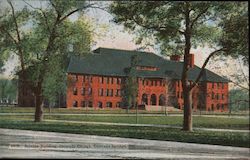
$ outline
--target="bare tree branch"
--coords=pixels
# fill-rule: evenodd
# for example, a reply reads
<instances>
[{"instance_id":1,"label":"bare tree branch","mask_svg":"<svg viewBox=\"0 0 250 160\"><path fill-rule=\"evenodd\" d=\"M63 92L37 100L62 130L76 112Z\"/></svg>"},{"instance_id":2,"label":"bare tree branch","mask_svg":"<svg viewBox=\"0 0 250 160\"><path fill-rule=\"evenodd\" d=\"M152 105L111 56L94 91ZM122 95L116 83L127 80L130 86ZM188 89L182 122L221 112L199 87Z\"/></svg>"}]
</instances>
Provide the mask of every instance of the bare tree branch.
<instances>
[{"instance_id":1,"label":"bare tree branch","mask_svg":"<svg viewBox=\"0 0 250 160\"><path fill-rule=\"evenodd\" d=\"M47 17L45 12L40 8L35 7L30 4L24 0L23 0L26 4L32 8L41 12L45 21L48 31L51 33L51 31L48 21L48 17Z\"/></svg>"},{"instance_id":2,"label":"bare tree branch","mask_svg":"<svg viewBox=\"0 0 250 160\"><path fill-rule=\"evenodd\" d=\"M231 83L232 83L241 88L245 90L248 90L249 92L249 85L248 88L239 84L240 83L237 83L229 79Z\"/></svg>"},{"instance_id":3,"label":"bare tree branch","mask_svg":"<svg viewBox=\"0 0 250 160\"><path fill-rule=\"evenodd\" d=\"M215 55L216 53L221 52L227 50L225 48L221 48L219 49L214 51L210 53L208 57L206 59L204 63L198 76L194 82L189 88L190 90L197 85L205 70L205 68L211 57Z\"/></svg>"},{"instance_id":4,"label":"bare tree branch","mask_svg":"<svg viewBox=\"0 0 250 160\"><path fill-rule=\"evenodd\" d=\"M192 29L195 23L201 16L207 12L210 6L209 5L203 9L191 22L191 27Z\"/></svg>"},{"instance_id":5,"label":"bare tree branch","mask_svg":"<svg viewBox=\"0 0 250 160\"><path fill-rule=\"evenodd\" d=\"M6 33L9 37L10 38L11 38L13 42L17 45L18 42L17 41L8 31L8 30L5 29L4 26L0 26L0 30L2 33Z\"/></svg>"},{"instance_id":6,"label":"bare tree branch","mask_svg":"<svg viewBox=\"0 0 250 160\"><path fill-rule=\"evenodd\" d=\"M21 39L20 34L18 26L17 21L15 14L15 11L13 5L10 0L8 0L9 5L11 6L12 16L14 21L16 34L17 34L17 40L18 40L16 44L20 55L20 58L22 71L23 73L25 69L24 65L24 61L23 52L21 46L20 47Z\"/></svg>"}]
</instances>

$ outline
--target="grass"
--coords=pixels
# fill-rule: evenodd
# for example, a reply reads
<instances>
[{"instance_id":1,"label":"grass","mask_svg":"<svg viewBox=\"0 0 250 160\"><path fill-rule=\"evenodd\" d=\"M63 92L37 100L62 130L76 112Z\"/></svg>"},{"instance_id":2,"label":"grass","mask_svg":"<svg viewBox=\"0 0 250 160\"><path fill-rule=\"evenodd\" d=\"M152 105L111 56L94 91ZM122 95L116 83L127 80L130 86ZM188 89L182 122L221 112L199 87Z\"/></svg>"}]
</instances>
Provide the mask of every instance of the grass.
<instances>
[{"instance_id":1,"label":"grass","mask_svg":"<svg viewBox=\"0 0 250 160\"><path fill-rule=\"evenodd\" d=\"M228 118L220 117L208 117L197 116L193 117L193 126L195 127L210 128L233 129L245 129L245 130L249 129L249 119L247 118L236 118L230 117L232 118L226 117ZM55 120L76 121L100 122L121 123L126 123L135 124L136 122L136 117L134 116L107 116L81 115L45 115L45 119ZM138 119L138 123L141 124L158 124L163 125L182 126L183 117L181 116L139 116ZM31 120L33 119L33 115L1 115L0 120L3 119L26 119Z\"/></svg>"},{"instance_id":2,"label":"grass","mask_svg":"<svg viewBox=\"0 0 250 160\"><path fill-rule=\"evenodd\" d=\"M93 108L74 108L70 109L64 108L53 108L51 111L51 113L68 113L73 114L80 113L84 113L93 114L91 113L98 114L126 114L126 110L124 109L102 109L96 110ZM0 107L0 113L33 113L35 112L35 108L33 107L15 107L11 106L13 107ZM162 114L166 112L157 111L149 112L144 110L140 110L137 112L145 114ZM49 108L44 108L44 113L50 113L49 110ZM137 111L133 110L130 110L130 113L134 113ZM183 113L181 112L172 112L173 114L178 113Z\"/></svg>"},{"instance_id":3,"label":"grass","mask_svg":"<svg viewBox=\"0 0 250 160\"><path fill-rule=\"evenodd\" d=\"M74 108L70 109L64 108L54 108L50 111L53 113L67 113L74 114L78 113L99 114L126 114L126 110L124 109L104 109L96 110L92 108ZM34 113L35 109L34 107L16 107L12 106L6 107L0 106L0 113ZM197 112L193 112L194 115L201 115L199 114L206 115L227 115L230 113L226 112L210 112L202 111L201 114L198 110ZM142 114L165 114L165 111L151 111L139 110L139 113ZM249 116L249 111L233 111L231 114L231 115L242 116ZM172 112L168 112L168 114L183 114L183 112L181 111L170 111ZM44 108L44 112L46 113L50 113L48 108ZM136 111L134 110L130 110L130 113L136 113Z\"/></svg>"},{"instance_id":4,"label":"grass","mask_svg":"<svg viewBox=\"0 0 250 160\"><path fill-rule=\"evenodd\" d=\"M168 141L187 142L191 143L212 144L222 145L229 146L246 147L250 148L249 143L249 133L225 132L199 131L191 132L185 132L178 129L161 128L149 127L142 127L120 126L115 126L93 125L87 125L71 123L50 122L46 122L36 123L31 120L23 120L16 117L0 117L0 127L3 128L20 129L42 131L58 132L69 133L81 134L96 135L105 136L122 137L133 138L146 139L163 140Z\"/></svg>"}]
</instances>

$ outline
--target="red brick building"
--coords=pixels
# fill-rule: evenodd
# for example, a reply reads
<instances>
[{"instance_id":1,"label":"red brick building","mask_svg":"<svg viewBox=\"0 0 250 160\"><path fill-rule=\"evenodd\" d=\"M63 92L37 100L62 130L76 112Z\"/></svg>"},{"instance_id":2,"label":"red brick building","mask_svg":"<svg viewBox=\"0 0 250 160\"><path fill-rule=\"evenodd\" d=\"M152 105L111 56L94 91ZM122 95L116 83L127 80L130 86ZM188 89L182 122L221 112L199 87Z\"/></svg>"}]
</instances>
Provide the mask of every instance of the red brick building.
<instances>
[{"instance_id":1,"label":"red brick building","mask_svg":"<svg viewBox=\"0 0 250 160\"><path fill-rule=\"evenodd\" d=\"M105 108L117 108L124 107L123 96L123 85L127 76L125 69L130 66L131 56L136 55L138 58L138 62L136 68L136 73L138 85L137 105L143 105L153 110L160 106L173 106L177 108L183 109L183 95L181 82L181 78L183 62L181 62L179 56L172 56L170 60L165 59L153 53L147 52L132 51L102 48L98 48L85 57L72 57L69 64L67 78L68 76L67 99L67 107L91 107L96 109ZM228 111L228 81L220 76L206 69L198 85L192 92L193 102L192 106L194 110L219 111ZM188 74L190 83L192 83L198 75L201 69L194 65L194 57L192 54L189 61L191 68Z\"/></svg>"}]
</instances>

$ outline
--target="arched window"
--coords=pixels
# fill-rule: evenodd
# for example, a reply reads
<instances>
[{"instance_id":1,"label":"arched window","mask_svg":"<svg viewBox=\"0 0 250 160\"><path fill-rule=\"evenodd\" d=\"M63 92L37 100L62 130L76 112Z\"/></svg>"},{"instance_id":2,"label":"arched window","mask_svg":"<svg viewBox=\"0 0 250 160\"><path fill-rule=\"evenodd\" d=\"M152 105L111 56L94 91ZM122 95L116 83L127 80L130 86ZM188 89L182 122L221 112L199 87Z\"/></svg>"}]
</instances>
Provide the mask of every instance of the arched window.
<instances>
[{"instance_id":1,"label":"arched window","mask_svg":"<svg viewBox=\"0 0 250 160\"><path fill-rule=\"evenodd\" d=\"M112 102L106 102L106 107L111 108L112 108Z\"/></svg>"},{"instance_id":2,"label":"arched window","mask_svg":"<svg viewBox=\"0 0 250 160\"><path fill-rule=\"evenodd\" d=\"M224 112L224 104L221 104L221 108Z\"/></svg>"},{"instance_id":3,"label":"arched window","mask_svg":"<svg viewBox=\"0 0 250 160\"><path fill-rule=\"evenodd\" d=\"M159 97L159 106L165 106L166 104L166 99L164 95L162 93Z\"/></svg>"},{"instance_id":4,"label":"arched window","mask_svg":"<svg viewBox=\"0 0 250 160\"><path fill-rule=\"evenodd\" d=\"M120 108L121 106L121 102L117 102L116 105L117 108Z\"/></svg>"},{"instance_id":5,"label":"arched window","mask_svg":"<svg viewBox=\"0 0 250 160\"><path fill-rule=\"evenodd\" d=\"M103 108L102 104L103 103L99 101L98 104L98 108Z\"/></svg>"},{"instance_id":6,"label":"arched window","mask_svg":"<svg viewBox=\"0 0 250 160\"><path fill-rule=\"evenodd\" d=\"M88 107L93 107L93 105L92 101L89 101L88 103Z\"/></svg>"},{"instance_id":7,"label":"arched window","mask_svg":"<svg viewBox=\"0 0 250 160\"><path fill-rule=\"evenodd\" d=\"M147 94L144 93L142 96L142 104L144 104L148 105L148 101Z\"/></svg>"},{"instance_id":8,"label":"arched window","mask_svg":"<svg viewBox=\"0 0 250 160\"><path fill-rule=\"evenodd\" d=\"M74 100L73 103L73 107L78 107L78 102Z\"/></svg>"},{"instance_id":9,"label":"arched window","mask_svg":"<svg viewBox=\"0 0 250 160\"><path fill-rule=\"evenodd\" d=\"M151 105L156 105L156 95L154 94L152 94L150 100L151 104L150 102Z\"/></svg>"},{"instance_id":10,"label":"arched window","mask_svg":"<svg viewBox=\"0 0 250 160\"><path fill-rule=\"evenodd\" d=\"M220 105L218 103L216 106L217 111L218 110L220 110Z\"/></svg>"},{"instance_id":11,"label":"arched window","mask_svg":"<svg viewBox=\"0 0 250 160\"><path fill-rule=\"evenodd\" d=\"M86 107L85 102L86 101L81 101L81 107Z\"/></svg>"}]
</instances>

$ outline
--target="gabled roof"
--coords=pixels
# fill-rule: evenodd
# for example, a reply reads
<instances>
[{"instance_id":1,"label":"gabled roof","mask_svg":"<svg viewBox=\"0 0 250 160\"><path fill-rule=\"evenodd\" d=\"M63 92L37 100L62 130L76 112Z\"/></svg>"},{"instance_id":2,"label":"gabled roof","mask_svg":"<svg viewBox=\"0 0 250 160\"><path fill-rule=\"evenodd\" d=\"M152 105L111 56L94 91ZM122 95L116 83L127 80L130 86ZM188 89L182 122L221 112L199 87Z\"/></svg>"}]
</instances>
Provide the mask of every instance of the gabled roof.
<instances>
[{"instance_id":1,"label":"gabled roof","mask_svg":"<svg viewBox=\"0 0 250 160\"><path fill-rule=\"evenodd\" d=\"M130 67L131 56L137 55L138 61L138 66L158 67L157 71L139 70L137 72L138 77L158 78L164 78L169 77L173 79L177 79L180 80L181 78L183 66L183 62L178 62L165 59L153 53L149 52L134 51L122 50L106 48L98 48L88 55L84 57L71 57L67 72L69 73L84 74L102 75L109 76L127 76L125 72L124 73L125 68ZM200 81L223 82L229 82L228 80L206 69ZM188 71L188 79L194 81L198 75L201 69L197 66L196 66Z\"/></svg>"}]
</instances>

